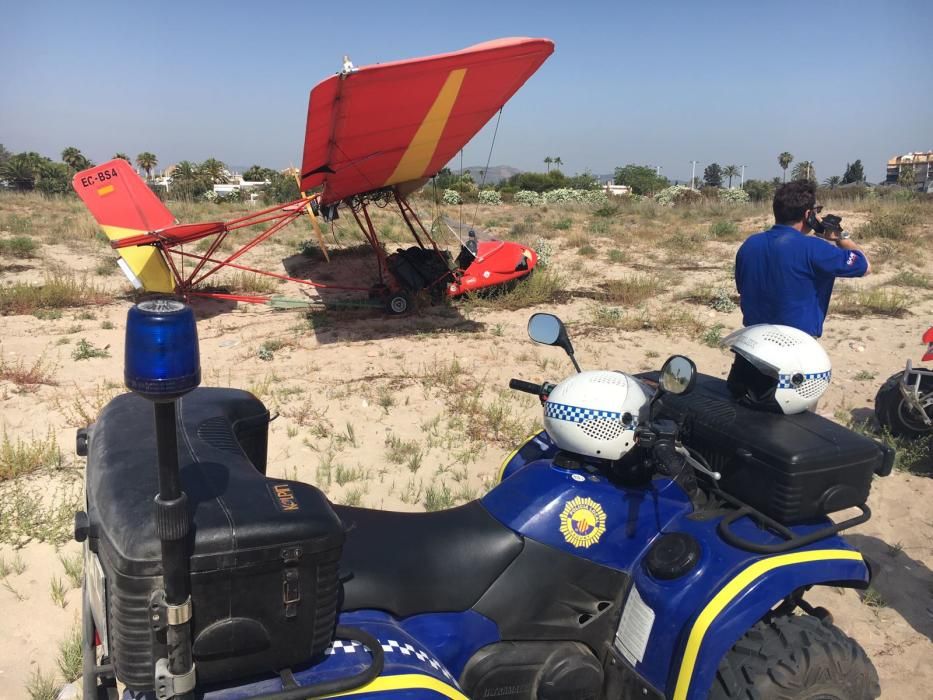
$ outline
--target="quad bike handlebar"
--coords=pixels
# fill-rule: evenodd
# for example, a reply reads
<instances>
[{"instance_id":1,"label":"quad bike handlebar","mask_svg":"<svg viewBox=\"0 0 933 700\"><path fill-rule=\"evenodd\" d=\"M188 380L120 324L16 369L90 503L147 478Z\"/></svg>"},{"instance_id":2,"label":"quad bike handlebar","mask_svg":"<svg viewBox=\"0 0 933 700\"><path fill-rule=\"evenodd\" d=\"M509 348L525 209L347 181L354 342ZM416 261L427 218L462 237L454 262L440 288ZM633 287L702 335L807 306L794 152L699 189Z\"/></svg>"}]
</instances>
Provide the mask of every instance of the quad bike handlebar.
<instances>
[{"instance_id":1,"label":"quad bike handlebar","mask_svg":"<svg viewBox=\"0 0 933 700\"><path fill-rule=\"evenodd\" d=\"M512 378L509 383L509 388L515 390L536 395L541 395L543 387L542 385L515 378Z\"/></svg>"},{"instance_id":2,"label":"quad bike handlebar","mask_svg":"<svg viewBox=\"0 0 933 700\"><path fill-rule=\"evenodd\" d=\"M537 384L520 379L512 378L509 383L509 388L518 391L535 395L544 401L556 385L549 382L545 382L541 384Z\"/></svg>"}]
</instances>

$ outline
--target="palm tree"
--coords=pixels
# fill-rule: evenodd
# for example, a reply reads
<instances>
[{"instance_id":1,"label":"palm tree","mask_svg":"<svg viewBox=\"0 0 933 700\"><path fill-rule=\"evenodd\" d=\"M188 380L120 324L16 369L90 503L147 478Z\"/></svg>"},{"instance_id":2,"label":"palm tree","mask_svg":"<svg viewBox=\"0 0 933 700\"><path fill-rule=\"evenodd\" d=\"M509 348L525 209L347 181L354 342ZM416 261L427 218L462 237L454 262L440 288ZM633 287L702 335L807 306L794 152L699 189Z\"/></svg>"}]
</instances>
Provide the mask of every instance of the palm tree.
<instances>
[{"instance_id":1,"label":"palm tree","mask_svg":"<svg viewBox=\"0 0 933 700\"><path fill-rule=\"evenodd\" d=\"M199 168L203 175L210 180L212 184L222 184L228 181L226 171L226 167L224 163L214 158L209 158L200 164Z\"/></svg>"},{"instance_id":2,"label":"palm tree","mask_svg":"<svg viewBox=\"0 0 933 700\"><path fill-rule=\"evenodd\" d=\"M835 175L829 177L825 179L823 184L831 189L833 189L840 184L842 179L841 176Z\"/></svg>"},{"instance_id":3,"label":"palm tree","mask_svg":"<svg viewBox=\"0 0 933 700\"><path fill-rule=\"evenodd\" d=\"M558 156L553 159L554 166L559 168L559 166L563 165L563 163L562 159Z\"/></svg>"},{"instance_id":4,"label":"palm tree","mask_svg":"<svg viewBox=\"0 0 933 700\"><path fill-rule=\"evenodd\" d=\"M38 165L30 158L30 154L20 153L7 159L0 168L0 180L5 182L14 189L18 191L29 191L34 189L37 177Z\"/></svg>"},{"instance_id":5,"label":"palm tree","mask_svg":"<svg viewBox=\"0 0 933 700\"><path fill-rule=\"evenodd\" d=\"M118 152L113 155L112 159L122 159L132 164L131 158L126 154L122 152Z\"/></svg>"},{"instance_id":6,"label":"palm tree","mask_svg":"<svg viewBox=\"0 0 933 700\"><path fill-rule=\"evenodd\" d=\"M549 174L550 166L554 161L554 159L550 156L546 156L544 160L545 165L546 163L547 169L547 171Z\"/></svg>"},{"instance_id":7,"label":"palm tree","mask_svg":"<svg viewBox=\"0 0 933 700\"><path fill-rule=\"evenodd\" d=\"M172 181L172 189L173 193L177 192L183 199L190 199L199 182L200 175L198 167L190 161L185 160L178 163L172 171L171 175Z\"/></svg>"},{"instance_id":8,"label":"palm tree","mask_svg":"<svg viewBox=\"0 0 933 700\"><path fill-rule=\"evenodd\" d=\"M146 172L147 180L151 179L151 174L153 169L158 163L156 155L149 152L142 152L137 155L136 160L136 164Z\"/></svg>"},{"instance_id":9,"label":"palm tree","mask_svg":"<svg viewBox=\"0 0 933 700\"><path fill-rule=\"evenodd\" d=\"M907 187L913 187L915 184L915 173L914 166L912 162L902 163L899 168L897 183L902 186Z\"/></svg>"},{"instance_id":10,"label":"palm tree","mask_svg":"<svg viewBox=\"0 0 933 700\"><path fill-rule=\"evenodd\" d=\"M93 165L81 152L78 148L71 146L66 148L61 152L62 161L75 170L82 170L92 166Z\"/></svg>"},{"instance_id":11,"label":"palm tree","mask_svg":"<svg viewBox=\"0 0 933 700\"><path fill-rule=\"evenodd\" d=\"M729 165L724 167L722 171L722 175L729 178L728 188L731 189L731 184L733 177L738 177L740 173L738 166L734 165Z\"/></svg>"},{"instance_id":12,"label":"palm tree","mask_svg":"<svg viewBox=\"0 0 933 700\"><path fill-rule=\"evenodd\" d=\"M783 182L787 183L786 182L786 170L794 160L794 156L790 153L785 151L781 153L778 157L778 161L780 166L784 172Z\"/></svg>"},{"instance_id":13,"label":"palm tree","mask_svg":"<svg viewBox=\"0 0 933 700\"><path fill-rule=\"evenodd\" d=\"M792 171L792 178L795 180L807 180L817 182L817 179L814 166L811 161L805 160L797 162Z\"/></svg>"}]
</instances>

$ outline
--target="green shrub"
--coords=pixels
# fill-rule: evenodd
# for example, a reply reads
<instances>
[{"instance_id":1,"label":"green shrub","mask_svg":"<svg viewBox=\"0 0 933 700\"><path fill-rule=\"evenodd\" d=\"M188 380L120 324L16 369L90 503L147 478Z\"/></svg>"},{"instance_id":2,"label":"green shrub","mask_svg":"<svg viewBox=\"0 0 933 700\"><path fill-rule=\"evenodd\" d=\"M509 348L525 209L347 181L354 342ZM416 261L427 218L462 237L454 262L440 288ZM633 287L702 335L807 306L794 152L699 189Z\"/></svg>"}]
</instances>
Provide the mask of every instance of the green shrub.
<instances>
[{"instance_id":1,"label":"green shrub","mask_svg":"<svg viewBox=\"0 0 933 700\"><path fill-rule=\"evenodd\" d=\"M868 238L878 238L892 240L900 240L907 236L907 227L915 222L916 217L910 210L882 212L875 216L866 224L858 228L857 233L859 237Z\"/></svg>"},{"instance_id":2,"label":"green shrub","mask_svg":"<svg viewBox=\"0 0 933 700\"><path fill-rule=\"evenodd\" d=\"M17 258L33 258L38 246L34 240L28 236L15 236L9 239L0 240L0 255L5 255Z\"/></svg>"},{"instance_id":3,"label":"green shrub","mask_svg":"<svg viewBox=\"0 0 933 700\"><path fill-rule=\"evenodd\" d=\"M486 189L479 192L478 198L479 204L491 205L496 206L502 204L502 199L500 194L498 191L490 189Z\"/></svg>"},{"instance_id":4,"label":"green shrub","mask_svg":"<svg viewBox=\"0 0 933 700\"><path fill-rule=\"evenodd\" d=\"M84 338L81 338L72 353L72 358L76 361L95 358L105 358L110 357L109 346L98 348Z\"/></svg>"},{"instance_id":5,"label":"green shrub","mask_svg":"<svg viewBox=\"0 0 933 700\"><path fill-rule=\"evenodd\" d=\"M742 189L720 189L718 195L719 201L727 203L746 203L750 201L750 197L749 193Z\"/></svg>"},{"instance_id":6,"label":"green shrub","mask_svg":"<svg viewBox=\"0 0 933 700\"><path fill-rule=\"evenodd\" d=\"M709 230L710 235L714 238L723 239L732 239L738 236L739 232L737 224L731 221L722 220L714 222L710 225Z\"/></svg>"}]
</instances>

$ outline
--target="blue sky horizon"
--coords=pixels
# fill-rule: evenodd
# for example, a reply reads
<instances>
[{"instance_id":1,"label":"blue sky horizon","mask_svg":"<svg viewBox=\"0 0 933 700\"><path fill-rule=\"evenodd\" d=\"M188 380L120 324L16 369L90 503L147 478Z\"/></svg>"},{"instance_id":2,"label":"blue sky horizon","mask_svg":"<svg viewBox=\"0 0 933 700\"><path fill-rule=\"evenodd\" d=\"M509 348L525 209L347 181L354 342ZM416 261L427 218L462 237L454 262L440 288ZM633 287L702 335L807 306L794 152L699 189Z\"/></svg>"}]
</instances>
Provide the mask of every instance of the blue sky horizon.
<instances>
[{"instance_id":1,"label":"blue sky horizon","mask_svg":"<svg viewBox=\"0 0 933 700\"><path fill-rule=\"evenodd\" d=\"M306 2L251 3L211 1L195 3L14 3L2 0L0 33L7 64L0 74L0 143L13 152L33 150L57 159L65 146L76 146L98 163L118 152L154 151L162 167L183 159L199 161L212 156L231 164L281 167L300 162L308 93L315 84L338 70L344 53L359 65L440 53L505 36L544 36L556 41L556 52L504 108L490 163L544 171L544 156L561 156L566 173L609 173L628 162L656 166L671 180L689 179L693 159L699 174L708 163L746 165L746 178L768 179L781 174L776 155L789 150L797 160L812 159L819 179L842 174L847 162L861 159L869 181L882 181L887 158L910 151L933 149L933 75L928 58L933 3L911 0L887 4L857 1L754 3L743 2L638 4L619 2L556 3L476 3L446 6L416 0L400 5L364 2L326 7ZM493 132L490 124L463 150L464 165L484 164L489 155Z\"/></svg>"}]
</instances>

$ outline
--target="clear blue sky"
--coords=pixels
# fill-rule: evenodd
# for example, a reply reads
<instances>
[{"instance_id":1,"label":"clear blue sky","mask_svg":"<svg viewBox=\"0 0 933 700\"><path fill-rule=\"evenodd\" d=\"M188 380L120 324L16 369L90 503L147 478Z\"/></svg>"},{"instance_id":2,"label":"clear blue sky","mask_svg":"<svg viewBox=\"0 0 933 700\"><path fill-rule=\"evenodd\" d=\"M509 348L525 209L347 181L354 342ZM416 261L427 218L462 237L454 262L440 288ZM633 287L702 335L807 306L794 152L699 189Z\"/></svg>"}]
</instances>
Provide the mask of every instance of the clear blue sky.
<instances>
[{"instance_id":1,"label":"clear blue sky","mask_svg":"<svg viewBox=\"0 0 933 700\"><path fill-rule=\"evenodd\" d=\"M438 53L505 36L544 36L556 41L556 52L505 108L491 163L542 170L545 155L561 156L565 171L605 173L629 162L660 165L670 178L689 178L691 161L747 164L746 177L768 178L781 174L775 156L787 149L798 159L813 159L819 178L842 173L846 162L861 157L869 180L882 179L887 157L909 151L933 149L933 64L930 39L933 5L929 0L734 2L579 2L419 2L159 2L40 2L1 0L0 140L10 151L35 150L57 159L62 149L73 144L98 163L116 152L156 152L161 165L213 156L232 164L280 167L299 162L308 93L315 83L338 70L344 53L358 65ZM485 163L492 133L487 127L464 152L466 165Z\"/></svg>"}]
</instances>

